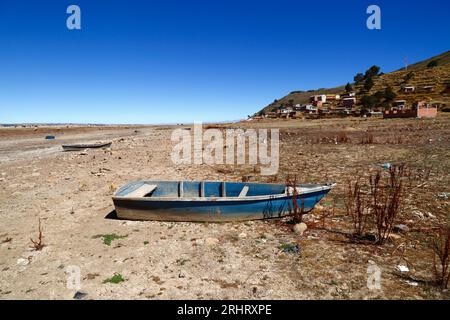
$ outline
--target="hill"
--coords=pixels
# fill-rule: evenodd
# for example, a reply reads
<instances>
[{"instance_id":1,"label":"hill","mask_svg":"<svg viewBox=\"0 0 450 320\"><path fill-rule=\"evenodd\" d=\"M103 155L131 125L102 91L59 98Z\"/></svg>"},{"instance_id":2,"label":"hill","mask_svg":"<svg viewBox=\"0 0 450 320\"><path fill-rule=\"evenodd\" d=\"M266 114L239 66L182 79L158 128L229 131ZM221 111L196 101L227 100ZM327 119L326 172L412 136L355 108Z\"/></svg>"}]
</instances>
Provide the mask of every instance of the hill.
<instances>
[{"instance_id":1,"label":"hill","mask_svg":"<svg viewBox=\"0 0 450 320\"><path fill-rule=\"evenodd\" d=\"M357 97L357 107L361 107L361 99L365 95L370 96L382 91L390 86L396 95L395 100L406 100L407 103L423 100L431 101L440 103L444 108L448 108L450 102L450 98L449 94L444 92L450 84L450 51L441 54L419 62L409 65L407 69L403 68L389 73L382 73L373 77L373 86L368 90L364 90L363 83L355 83L349 78ZM287 105L305 104L309 102L309 97L313 95L326 94L337 94L345 92L345 85L333 88L321 88L316 90L300 91L293 91L280 99L276 99L271 103L255 114L272 112ZM415 86L418 90L412 93L403 93L401 88L406 85ZM421 89L426 86L433 86L432 91L428 92Z\"/></svg>"}]
</instances>

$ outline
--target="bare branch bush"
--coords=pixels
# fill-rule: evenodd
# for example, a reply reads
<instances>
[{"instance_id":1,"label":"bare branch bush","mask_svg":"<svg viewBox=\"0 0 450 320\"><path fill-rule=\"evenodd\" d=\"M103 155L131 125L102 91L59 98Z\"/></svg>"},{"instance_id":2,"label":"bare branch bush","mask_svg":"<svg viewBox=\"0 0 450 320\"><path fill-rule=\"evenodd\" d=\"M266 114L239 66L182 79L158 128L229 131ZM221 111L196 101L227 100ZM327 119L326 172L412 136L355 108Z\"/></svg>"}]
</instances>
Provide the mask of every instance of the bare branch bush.
<instances>
[{"instance_id":1,"label":"bare branch bush","mask_svg":"<svg viewBox=\"0 0 450 320\"><path fill-rule=\"evenodd\" d=\"M390 166L388 178L383 179L381 172L377 170L376 174L370 177L371 213L375 221L377 232L377 243L382 245L389 236L403 204L404 190L404 178L407 177L408 171L407 167L403 164L396 166Z\"/></svg>"},{"instance_id":2,"label":"bare branch bush","mask_svg":"<svg viewBox=\"0 0 450 320\"><path fill-rule=\"evenodd\" d=\"M39 251L44 247L43 240L43 234L41 224L41 220L39 217L38 232L38 236L37 240L33 240L31 237L30 239L32 243L34 250Z\"/></svg>"},{"instance_id":3,"label":"bare branch bush","mask_svg":"<svg viewBox=\"0 0 450 320\"><path fill-rule=\"evenodd\" d=\"M358 237L364 236L366 230L371 227L376 229L377 235L376 243L382 245L390 235L396 220L403 207L405 190L405 182L410 170L403 164L396 166L391 166L387 174L379 170L375 174L371 174L368 179L368 183L363 183L360 175L357 176L356 181L349 181L346 192L346 212L352 219L354 230L354 235Z\"/></svg>"},{"instance_id":4,"label":"bare branch bush","mask_svg":"<svg viewBox=\"0 0 450 320\"><path fill-rule=\"evenodd\" d=\"M349 180L348 182L346 198L346 213L351 217L353 224L354 230L354 234L359 237L363 236L366 228L368 215L368 199L367 192L362 191L361 178L359 175L354 183Z\"/></svg>"},{"instance_id":5,"label":"bare branch bush","mask_svg":"<svg viewBox=\"0 0 450 320\"><path fill-rule=\"evenodd\" d=\"M374 137L372 133L370 132L365 132L363 136L362 135L360 144L373 144L374 142Z\"/></svg>"},{"instance_id":6,"label":"bare branch bush","mask_svg":"<svg viewBox=\"0 0 450 320\"><path fill-rule=\"evenodd\" d=\"M430 246L433 252L433 260L434 274L436 282L442 289L447 289L449 284L450 276L450 225L442 225L437 228L437 231L434 235L430 243Z\"/></svg>"},{"instance_id":7,"label":"bare branch bush","mask_svg":"<svg viewBox=\"0 0 450 320\"><path fill-rule=\"evenodd\" d=\"M286 179L286 185L288 197L292 195L292 204L288 201L288 206L289 214L293 216L294 223L298 223L302 222L304 213L304 200L298 193L297 187L298 183L296 175L292 176L288 175ZM298 203L298 200L300 200L301 205L299 209Z\"/></svg>"}]
</instances>

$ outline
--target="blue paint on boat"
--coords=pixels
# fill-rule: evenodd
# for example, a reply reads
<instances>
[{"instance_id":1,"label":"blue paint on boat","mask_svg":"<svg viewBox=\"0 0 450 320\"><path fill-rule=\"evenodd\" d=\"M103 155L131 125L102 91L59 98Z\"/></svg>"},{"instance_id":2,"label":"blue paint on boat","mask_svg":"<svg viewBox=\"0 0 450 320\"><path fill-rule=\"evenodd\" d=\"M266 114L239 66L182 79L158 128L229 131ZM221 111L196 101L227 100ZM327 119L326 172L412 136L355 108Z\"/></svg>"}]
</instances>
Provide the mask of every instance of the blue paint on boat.
<instances>
[{"instance_id":1,"label":"blue paint on boat","mask_svg":"<svg viewBox=\"0 0 450 320\"><path fill-rule=\"evenodd\" d=\"M293 203L293 197L284 184L229 182L195 181L134 181L120 188L113 196L113 200L118 218L137 220L184 221L210 221L214 222L227 221L237 221L280 217L288 215ZM332 188L333 184L303 184L298 186L297 206L306 212L310 211ZM138 194L142 189L145 194Z\"/></svg>"}]
</instances>

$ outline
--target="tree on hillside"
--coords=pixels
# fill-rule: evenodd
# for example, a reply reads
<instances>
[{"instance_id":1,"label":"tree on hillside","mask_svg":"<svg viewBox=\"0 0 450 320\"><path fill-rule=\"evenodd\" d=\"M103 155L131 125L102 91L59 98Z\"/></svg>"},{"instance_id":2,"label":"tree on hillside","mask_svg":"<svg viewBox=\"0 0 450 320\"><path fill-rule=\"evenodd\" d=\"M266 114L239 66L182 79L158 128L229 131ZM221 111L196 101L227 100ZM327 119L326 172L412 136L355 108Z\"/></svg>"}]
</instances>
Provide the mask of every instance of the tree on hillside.
<instances>
[{"instance_id":1,"label":"tree on hillside","mask_svg":"<svg viewBox=\"0 0 450 320\"><path fill-rule=\"evenodd\" d=\"M348 93L352 92L353 90L353 88L351 84L349 83L347 83L345 87L345 91Z\"/></svg>"},{"instance_id":2,"label":"tree on hillside","mask_svg":"<svg viewBox=\"0 0 450 320\"><path fill-rule=\"evenodd\" d=\"M374 65L367 70L366 69L365 76L364 74L365 79L371 78L378 75L379 71L380 71L380 67L375 65Z\"/></svg>"},{"instance_id":3,"label":"tree on hillside","mask_svg":"<svg viewBox=\"0 0 450 320\"><path fill-rule=\"evenodd\" d=\"M438 66L438 61L436 60L434 60L432 61L427 64L427 68L434 68L434 67Z\"/></svg>"},{"instance_id":4,"label":"tree on hillside","mask_svg":"<svg viewBox=\"0 0 450 320\"><path fill-rule=\"evenodd\" d=\"M413 72L410 72L406 74L404 78L404 82L406 83L408 82L413 78L414 74Z\"/></svg>"},{"instance_id":5,"label":"tree on hillside","mask_svg":"<svg viewBox=\"0 0 450 320\"><path fill-rule=\"evenodd\" d=\"M384 97L385 101L389 103L393 101L396 97L397 96L395 92L393 91L392 87L388 86L390 87L386 87L384 91Z\"/></svg>"},{"instance_id":6,"label":"tree on hillside","mask_svg":"<svg viewBox=\"0 0 450 320\"><path fill-rule=\"evenodd\" d=\"M354 78L355 83L358 84L362 83L364 80L364 75L361 73L357 73Z\"/></svg>"},{"instance_id":7,"label":"tree on hillside","mask_svg":"<svg viewBox=\"0 0 450 320\"><path fill-rule=\"evenodd\" d=\"M374 85L374 83L371 77L370 77L366 79L364 83L364 90L368 92L368 91L372 90L371 89Z\"/></svg>"},{"instance_id":8,"label":"tree on hillside","mask_svg":"<svg viewBox=\"0 0 450 320\"><path fill-rule=\"evenodd\" d=\"M380 97L375 95L364 95L361 99L361 103L363 107L364 110L370 110L380 105L381 101L380 102Z\"/></svg>"}]
</instances>

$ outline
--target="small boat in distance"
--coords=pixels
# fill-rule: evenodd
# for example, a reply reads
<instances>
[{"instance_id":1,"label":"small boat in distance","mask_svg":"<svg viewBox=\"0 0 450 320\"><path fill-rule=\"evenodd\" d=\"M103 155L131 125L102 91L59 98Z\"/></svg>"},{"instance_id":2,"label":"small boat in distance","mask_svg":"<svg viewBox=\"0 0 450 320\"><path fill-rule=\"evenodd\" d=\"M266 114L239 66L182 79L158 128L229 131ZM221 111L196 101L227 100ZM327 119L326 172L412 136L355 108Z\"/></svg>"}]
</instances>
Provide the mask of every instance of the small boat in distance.
<instances>
[{"instance_id":1,"label":"small boat in distance","mask_svg":"<svg viewBox=\"0 0 450 320\"><path fill-rule=\"evenodd\" d=\"M111 146L112 142L106 142L108 143L103 143L83 144L72 144L62 145L63 150L66 151L78 151L90 148L108 148Z\"/></svg>"},{"instance_id":2,"label":"small boat in distance","mask_svg":"<svg viewBox=\"0 0 450 320\"><path fill-rule=\"evenodd\" d=\"M293 187L288 187L284 184L233 182L189 181L144 181L140 180L128 183L119 189L112 197L118 218L134 220L181 221L204 222L240 221L281 217L290 214L290 209L293 205ZM295 187L297 192L296 201L299 208L303 208L304 213L309 211L330 191L334 184L301 184Z\"/></svg>"}]
</instances>

